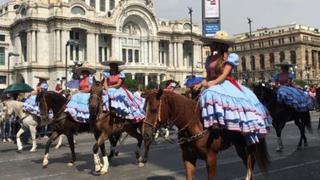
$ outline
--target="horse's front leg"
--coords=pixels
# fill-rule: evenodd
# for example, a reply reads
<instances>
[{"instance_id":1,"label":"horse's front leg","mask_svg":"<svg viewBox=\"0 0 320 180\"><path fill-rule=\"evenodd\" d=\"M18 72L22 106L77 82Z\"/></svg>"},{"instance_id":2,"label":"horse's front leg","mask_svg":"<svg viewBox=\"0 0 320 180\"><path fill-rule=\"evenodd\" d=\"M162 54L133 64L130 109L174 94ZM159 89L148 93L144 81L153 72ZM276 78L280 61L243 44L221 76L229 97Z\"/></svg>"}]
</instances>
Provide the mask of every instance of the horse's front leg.
<instances>
[{"instance_id":1,"label":"horse's front leg","mask_svg":"<svg viewBox=\"0 0 320 180\"><path fill-rule=\"evenodd\" d=\"M29 124L29 129L31 134L32 140L32 149L31 147L30 152L36 152L37 145L36 140L36 132L37 134L36 126L30 125Z\"/></svg>"},{"instance_id":2,"label":"horse's front leg","mask_svg":"<svg viewBox=\"0 0 320 180\"><path fill-rule=\"evenodd\" d=\"M274 120L274 123L273 125L276 131L277 139L278 147L276 149L277 152L282 152L283 148L284 148L283 143L281 137L281 133L284 127L286 122L282 120ZM277 125L275 122L278 122Z\"/></svg>"},{"instance_id":3,"label":"horse's front leg","mask_svg":"<svg viewBox=\"0 0 320 180\"><path fill-rule=\"evenodd\" d=\"M22 141L21 143L21 138L20 138L22 134L26 131L26 127L22 124L21 123L21 128L19 130L16 135L16 140L18 149L17 152L20 153L22 152L23 148Z\"/></svg>"},{"instance_id":4,"label":"horse's front leg","mask_svg":"<svg viewBox=\"0 0 320 180\"><path fill-rule=\"evenodd\" d=\"M71 132L70 134L66 134L68 141L71 153L72 154L72 158L68 164L68 166L73 166L76 160L75 148L74 143L74 136Z\"/></svg>"},{"instance_id":5,"label":"horse's front leg","mask_svg":"<svg viewBox=\"0 0 320 180\"><path fill-rule=\"evenodd\" d=\"M48 166L49 160L48 161L49 153L49 149L53 141L57 139L59 137L60 133L59 133L55 131L54 131L48 140L45 147L45 154L43 160L43 168L46 168Z\"/></svg>"},{"instance_id":6,"label":"horse's front leg","mask_svg":"<svg viewBox=\"0 0 320 180\"><path fill-rule=\"evenodd\" d=\"M126 132L131 136L135 138L138 142L137 143L137 148L135 152L136 158L139 163L141 158L142 160L140 153L143 140L143 136L136 130L138 130L136 126L132 125L128 125L126 128ZM139 166L141 166L145 164L139 164Z\"/></svg>"},{"instance_id":7,"label":"horse's front leg","mask_svg":"<svg viewBox=\"0 0 320 180\"><path fill-rule=\"evenodd\" d=\"M107 173L109 165L108 157L107 155L103 156L103 159L104 163L102 168L98 152L99 147L108 139L109 135L108 133L103 130L99 137L94 146L93 147L94 158L95 170L96 173L100 173L101 175Z\"/></svg>"},{"instance_id":8,"label":"horse's front leg","mask_svg":"<svg viewBox=\"0 0 320 180\"><path fill-rule=\"evenodd\" d=\"M253 178L253 171L255 162L255 158L254 156L256 148L256 145L251 145L249 148L248 146L247 155L246 169L247 168L246 180L252 180Z\"/></svg>"},{"instance_id":9,"label":"horse's front leg","mask_svg":"<svg viewBox=\"0 0 320 180\"><path fill-rule=\"evenodd\" d=\"M197 157L193 154L189 148L183 145L181 146L182 150L182 156L186 172L186 180L193 180L195 179L196 165Z\"/></svg>"}]
</instances>

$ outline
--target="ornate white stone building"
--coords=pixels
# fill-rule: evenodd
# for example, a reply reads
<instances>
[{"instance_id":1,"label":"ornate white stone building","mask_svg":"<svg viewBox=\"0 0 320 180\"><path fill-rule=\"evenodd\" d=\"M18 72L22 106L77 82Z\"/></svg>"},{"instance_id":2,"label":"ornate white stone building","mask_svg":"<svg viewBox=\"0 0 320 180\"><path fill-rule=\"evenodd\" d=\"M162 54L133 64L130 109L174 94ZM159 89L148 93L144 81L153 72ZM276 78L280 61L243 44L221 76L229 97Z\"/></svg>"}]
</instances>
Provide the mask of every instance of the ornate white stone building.
<instances>
[{"instance_id":1,"label":"ornate white stone building","mask_svg":"<svg viewBox=\"0 0 320 180\"><path fill-rule=\"evenodd\" d=\"M68 65L68 79L71 79L70 66L77 62L87 62L101 72L105 68L99 62L107 61L112 55L126 62L123 68L125 73L130 77L146 85L151 81L156 82L171 78L181 82L191 73L191 59L194 59L194 71L200 75L203 71L203 62L201 38L201 30L199 26L193 24L193 44L190 40L190 22L186 20L169 21L156 18L152 0L67 0L15 0L0 6L0 84L5 88L9 69L11 82L21 78L34 87L37 82L34 75L47 75L51 77L50 85L51 89L56 82L56 78L64 78L66 61Z\"/></svg>"}]
</instances>

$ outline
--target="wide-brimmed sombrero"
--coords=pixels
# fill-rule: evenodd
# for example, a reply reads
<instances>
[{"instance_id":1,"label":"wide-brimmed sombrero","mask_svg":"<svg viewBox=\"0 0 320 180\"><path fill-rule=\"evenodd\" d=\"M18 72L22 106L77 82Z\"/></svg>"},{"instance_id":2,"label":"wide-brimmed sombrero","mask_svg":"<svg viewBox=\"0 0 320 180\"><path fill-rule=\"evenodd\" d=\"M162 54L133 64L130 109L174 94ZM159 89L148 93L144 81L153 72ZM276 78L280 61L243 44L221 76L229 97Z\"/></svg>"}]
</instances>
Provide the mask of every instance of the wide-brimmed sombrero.
<instances>
[{"instance_id":1,"label":"wide-brimmed sombrero","mask_svg":"<svg viewBox=\"0 0 320 180\"><path fill-rule=\"evenodd\" d=\"M220 43L224 44L231 45L235 43L235 39L234 39L228 35L228 33L224 31L219 31L212 37L206 37L202 38L202 40L205 44L210 45L213 43Z\"/></svg>"},{"instance_id":2,"label":"wide-brimmed sombrero","mask_svg":"<svg viewBox=\"0 0 320 180\"><path fill-rule=\"evenodd\" d=\"M294 64L289 64L288 62L285 62L281 63L275 64L275 66L283 67L284 66L289 67L293 67L296 65Z\"/></svg>"},{"instance_id":3,"label":"wide-brimmed sombrero","mask_svg":"<svg viewBox=\"0 0 320 180\"><path fill-rule=\"evenodd\" d=\"M111 59L110 60L102 62L100 63L105 66L109 66L111 64L115 64L119 66L122 65L126 64L125 63L125 62L120 60L117 58L113 56L109 58Z\"/></svg>"},{"instance_id":4,"label":"wide-brimmed sombrero","mask_svg":"<svg viewBox=\"0 0 320 180\"><path fill-rule=\"evenodd\" d=\"M45 76L37 75L33 77L44 80L48 80L51 79L47 76Z\"/></svg>"},{"instance_id":5,"label":"wide-brimmed sombrero","mask_svg":"<svg viewBox=\"0 0 320 180\"><path fill-rule=\"evenodd\" d=\"M86 63L84 64L80 67L75 70L75 73L79 75L84 71L86 71L90 73L88 74L93 74L97 71L96 70L92 68Z\"/></svg>"}]
</instances>

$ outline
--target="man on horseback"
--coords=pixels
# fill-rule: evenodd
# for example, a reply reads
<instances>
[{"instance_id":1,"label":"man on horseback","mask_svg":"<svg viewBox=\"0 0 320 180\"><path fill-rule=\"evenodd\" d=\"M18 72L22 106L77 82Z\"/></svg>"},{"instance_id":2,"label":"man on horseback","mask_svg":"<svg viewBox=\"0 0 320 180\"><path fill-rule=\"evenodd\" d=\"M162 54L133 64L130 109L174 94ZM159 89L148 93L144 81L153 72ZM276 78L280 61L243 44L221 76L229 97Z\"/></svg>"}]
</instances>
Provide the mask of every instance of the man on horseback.
<instances>
[{"instance_id":1,"label":"man on horseback","mask_svg":"<svg viewBox=\"0 0 320 180\"><path fill-rule=\"evenodd\" d=\"M207 79L203 81L199 84L195 85L195 89L205 88L201 93L200 100L200 104L202 111L202 115L203 123L205 128L224 128L228 130L242 132L246 137L248 144L252 144L259 143L259 138L263 138L268 133L267 129L269 128L270 124L266 110L264 107L250 89L237 83L237 82L231 75L232 70L238 66L239 62L239 56L233 53L229 55L228 50L233 41L229 38L227 33L222 31L218 31L213 39L205 39L211 43L212 55L208 56L206 63Z\"/></svg>"},{"instance_id":2,"label":"man on horseback","mask_svg":"<svg viewBox=\"0 0 320 180\"><path fill-rule=\"evenodd\" d=\"M293 80L294 76L293 74L289 72L289 68L293 66L293 65L286 63L281 63L276 65L281 67L281 72L272 80L276 83L277 91L277 98L278 102L287 105L292 108L299 112L303 112L308 111L312 108L313 105L312 98L306 93L301 89L297 87L293 84Z\"/></svg>"}]
</instances>

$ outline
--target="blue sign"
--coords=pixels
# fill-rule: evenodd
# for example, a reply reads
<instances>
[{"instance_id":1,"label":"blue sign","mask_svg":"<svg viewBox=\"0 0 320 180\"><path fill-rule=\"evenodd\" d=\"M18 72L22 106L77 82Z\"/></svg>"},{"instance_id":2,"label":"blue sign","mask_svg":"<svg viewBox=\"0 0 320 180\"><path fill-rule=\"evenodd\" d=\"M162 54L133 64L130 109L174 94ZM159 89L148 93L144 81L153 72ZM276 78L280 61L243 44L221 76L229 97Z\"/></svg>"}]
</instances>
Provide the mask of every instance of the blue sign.
<instances>
[{"instance_id":1,"label":"blue sign","mask_svg":"<svg viewBox=\"0 0 320 180\"><path fill-rule=\"evenodd\" d=\"M220 31L220 23L218 22L205 22L204 27L204 35L205 37L214 36L217 31Z\"/></svg>"}]
</instances>

